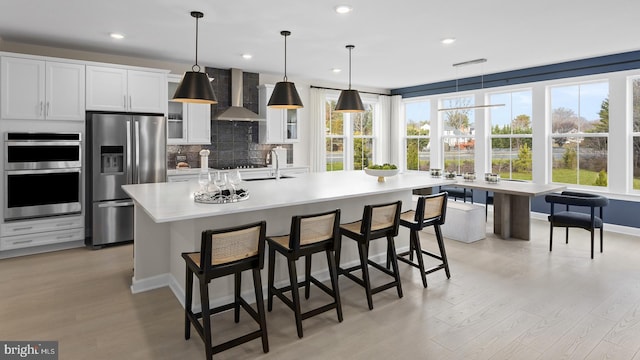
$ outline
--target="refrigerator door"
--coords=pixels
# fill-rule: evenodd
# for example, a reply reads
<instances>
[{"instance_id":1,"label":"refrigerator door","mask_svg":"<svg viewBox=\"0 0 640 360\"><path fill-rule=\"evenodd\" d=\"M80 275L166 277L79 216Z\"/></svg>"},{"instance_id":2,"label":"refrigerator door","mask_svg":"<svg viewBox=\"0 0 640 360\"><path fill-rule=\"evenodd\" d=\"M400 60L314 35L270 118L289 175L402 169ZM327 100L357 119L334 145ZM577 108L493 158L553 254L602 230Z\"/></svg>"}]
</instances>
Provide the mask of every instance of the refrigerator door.
<instances>
[{"instance_id":1,"label":"refrigerator door","mask_svg":"<svg viewBox=\"0 0 640 360\"><path fill-rule=\"evenodd\" d=\"M134 157L133 166L132 183L145 183L166 182L166 119L162 116L133 116L133 137Z\"/></svg>"},{"instance_id":2,"label":"refrigerator door","mask_svg":"<svg viewBox=\"0 0 640 360\"><path fill-rule=\"evenodd\" d=\"M130 200L116 201L98 202L93 204L93 233L92 243L93 247L107 244L133 240L134 236L133 231L133 208L133 202Z\"/></svg>"},{"instance_id":3,"label":"refrigerator door","mask_svg":"<svg viewBox=\"0 0 640 360\"><path fill-rule=\"evenodd\" d=\"M127 139L131 137L131 130L127 126L131 117L126 115L108 114L93 114L90 120L91 138L91 175L92 201L99 201L128 198L120 186L129 183L127 167L130 161L130 150Z\"/></svg>"}]
</instances>

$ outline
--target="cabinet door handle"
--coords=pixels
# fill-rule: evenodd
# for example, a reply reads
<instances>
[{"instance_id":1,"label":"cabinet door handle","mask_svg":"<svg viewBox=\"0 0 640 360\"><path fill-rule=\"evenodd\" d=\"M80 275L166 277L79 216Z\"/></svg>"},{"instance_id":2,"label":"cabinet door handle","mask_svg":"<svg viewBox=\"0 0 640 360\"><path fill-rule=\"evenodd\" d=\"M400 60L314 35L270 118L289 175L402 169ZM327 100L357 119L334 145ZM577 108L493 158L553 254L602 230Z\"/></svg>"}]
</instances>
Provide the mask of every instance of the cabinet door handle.
<instances>
[{"instance_id":1,"label":"cabinet door handle","mask_svg":"<svg viewBox=\"0 0 640 360\"><path fill-rule=\"evenodd\" d=\"M50 108L50 103L51 102L47 101L46 106L45 116L49 116Z\"/></svg>"},{"instance_id":2,"label":"cabinet door handle","mask_svg":"<svg viewBox=\"0 0 640 360\"><path fill-rule=\"evenodd\" d=\"M14 241L11 243L15 245L18 244L24 244L33 242L33 240L22 240L18 241Z\"/></svg>"},{"instance_id":3,"label":"cabinet door handle","mask_svg":"<svg viewBox=\"0 0 640 360\"><path fill-rule=\"evenodd\" d=\"M43 101L40 101L39 106L39 116L42 116L43 114L43 105L44 107Z\"/></svg>"},{"instance_id":4,"label":"cabinet door handle","mask_svg":"<svg viewBox=\"0 0 640 360\"><path fill-rule=\"evenodd\" d=\"M128 109L127 104L127 96L125 95L123 95L124 103L124 109L126 110Z\"/></svg>"},{"instance_id":5,"label":"cabinet door handle","mask_svg":"<svg viewBox=\"0 0 640 360\"><path fill-rule=\"evenodd\" d=\"M56 227L66 226L70 226L74 224L72 223L58 223L60 224L56 224Z\"/></svg>"},{"instance_id":6,"label":"cabinet door handle","mask_svg":"<svg viewBox=\"0 0 640 360\"><path fill-rule=\"evenodd\" d=\"M28 226L26 227L14 228L13 231L18 231L29 230L33 228L32 226Z\"/></svg>"},{"instance_id":7,"label":"cabinet door handle","mask_svg":"<svg viewBox=\"0 0 640 360\"><path fill-rule=\"evenodd\" d=\"M133 109L132 108L132 98L130 94L129 96L129 110Z\"/></svg>"}]
</instances>

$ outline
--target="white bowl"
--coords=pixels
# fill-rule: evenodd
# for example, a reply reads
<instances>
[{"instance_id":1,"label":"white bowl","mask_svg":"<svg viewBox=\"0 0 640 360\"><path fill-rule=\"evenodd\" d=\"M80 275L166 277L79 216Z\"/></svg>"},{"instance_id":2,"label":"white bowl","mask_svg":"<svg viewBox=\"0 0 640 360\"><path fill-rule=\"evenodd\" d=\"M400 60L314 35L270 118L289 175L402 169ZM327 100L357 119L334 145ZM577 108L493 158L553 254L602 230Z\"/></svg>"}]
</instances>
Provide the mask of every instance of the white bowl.
<instances>
[{"instance_id":1,"label":"white bowl","mask_svg":"<svg viewBox=\"0 0 640 360\"><path fill-rule=\"evenodd\" d=\"M381 170L383 169L371 169L365 168L364 170L366 174L373 176L377 176L378 178L378 182L383 182L386 180L383 178L397 175L399 173L399 169Z\"/></svg>"}]
</instances>

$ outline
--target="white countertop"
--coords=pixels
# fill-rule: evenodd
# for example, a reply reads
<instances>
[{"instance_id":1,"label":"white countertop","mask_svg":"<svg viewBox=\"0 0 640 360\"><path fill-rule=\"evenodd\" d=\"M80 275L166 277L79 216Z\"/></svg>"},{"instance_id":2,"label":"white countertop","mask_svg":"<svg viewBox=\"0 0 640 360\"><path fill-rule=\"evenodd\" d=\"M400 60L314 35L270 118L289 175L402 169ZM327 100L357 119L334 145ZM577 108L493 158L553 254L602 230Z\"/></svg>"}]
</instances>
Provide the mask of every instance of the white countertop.
<instances>
[{"instance_id":1,"label":"white countertop","mask_svg":"<svg viewBox=\"0 0 640 360\"><path fill-rule=\"evenodd\" d=\"M339 171L337 172L311 173L301 174L295 177L276 180L250 181L243 181L241 187L249 191L249 199L239 202L223 204L208 204L196 203L193 199L193 194L199 187L197 181L127 185L121 187L156 223L168 222L282 207L356 197L369 194L384 193L452 184L456 181L432 178L427 174L401 174L386 178L386 182L378 183L376 177L367 175L362 171Z\"/></svg>"},{"instance_id":2,"label":"white countertop","mask_svg":"<svg viewBox=\"0 0 640 360\"><path fill-rule=\"evenodd\" d=\"M196 175L202 170L198 167L194 168L167 169L167 176L186 175ZM237 169L244 173L264 171L274 169L268 165L267 167L244 168ZM295 169L308 169L308 166L287 165L280 168L280 170ZM226 172L231 169L224 169L222 170L209 168L211 169L207 169L212 172L217 171L221 171Z\"/></svg>"},{"instance_id":3,"label":"white countertop","mask_svg":"<svg viewBox=\"0 0 640 360\"><path fill-rule=\"evenodd\" d=\"M494 192L513 195L528 196L537 196L550 193L564 190L567 186L554 184L538 184L529 182L502 180L497 183L490 183L483 180L478 180L471 182L458 180L455 185L457 186Z\"/></svg>"}]
</instances>

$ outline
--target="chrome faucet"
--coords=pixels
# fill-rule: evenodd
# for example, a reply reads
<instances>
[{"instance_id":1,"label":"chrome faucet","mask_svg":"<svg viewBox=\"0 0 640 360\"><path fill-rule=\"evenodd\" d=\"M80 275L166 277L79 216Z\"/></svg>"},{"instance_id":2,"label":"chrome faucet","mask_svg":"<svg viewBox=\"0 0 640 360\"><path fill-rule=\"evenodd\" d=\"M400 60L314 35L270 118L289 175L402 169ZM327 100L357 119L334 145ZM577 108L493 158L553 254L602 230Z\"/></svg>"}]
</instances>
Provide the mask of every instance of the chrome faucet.
<instances>
[{"instance_id":1,"label":"chrome faucet","mask_svg":"<svg viewBox=\"0 0 640 360\"><path fill-rule=\"evenodd\" d=\"M275 160L275 177L276 179L280 179L280 174L279 157L278 152L273 149L271 151L272 156L271 161L272 159L272 164Z\"/></svg>"}]
</instances>

